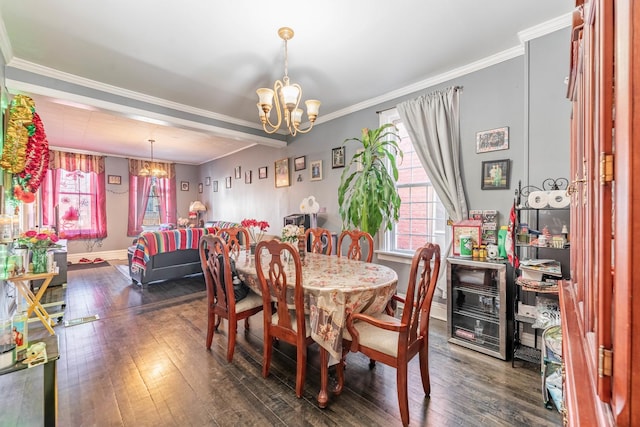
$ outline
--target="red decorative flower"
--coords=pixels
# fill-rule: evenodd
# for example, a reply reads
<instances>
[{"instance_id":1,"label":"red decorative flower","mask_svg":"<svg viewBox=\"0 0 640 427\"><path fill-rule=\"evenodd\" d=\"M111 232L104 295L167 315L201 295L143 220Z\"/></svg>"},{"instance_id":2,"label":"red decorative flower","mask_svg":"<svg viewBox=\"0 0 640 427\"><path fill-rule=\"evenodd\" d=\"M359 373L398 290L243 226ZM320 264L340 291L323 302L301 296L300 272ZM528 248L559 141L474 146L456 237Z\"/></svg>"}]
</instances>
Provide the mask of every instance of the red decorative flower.
<instances>
[{"instance_id":1,"label":"red decorative flower","mask_svg":"<svg viewBox=\"0 0 640 427\"><path fill-rule=\"evenodd\" d=\"M245 219L241 221L241 226L247 229L252 239L256 244L261 241L266 231L269 227L269 223L266 221L259 221L255 219Z\"/></svg>"}]
</instances>

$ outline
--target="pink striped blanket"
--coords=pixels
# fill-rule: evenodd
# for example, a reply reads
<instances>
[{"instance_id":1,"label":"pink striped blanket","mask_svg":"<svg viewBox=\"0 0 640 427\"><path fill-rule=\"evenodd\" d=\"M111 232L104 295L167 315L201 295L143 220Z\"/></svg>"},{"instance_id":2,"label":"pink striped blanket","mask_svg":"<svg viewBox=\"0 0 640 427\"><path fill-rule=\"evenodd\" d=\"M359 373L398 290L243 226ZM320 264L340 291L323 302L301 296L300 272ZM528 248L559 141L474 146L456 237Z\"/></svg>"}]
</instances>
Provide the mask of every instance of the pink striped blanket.
<instances>
[{"instance_id":1,"label":"pink striped blanket","mask_svg":"<svg viewBox=\"0 0 640 427\"><path fill-rule=\"evenodd\" d=\"M145 232L140 235L137 242L132 259L131 265L134 270L139 269L145 271L147 263L151 257L159 253L170 252L178 250L194 249L198 249L199 241L202 236L216 231L216 228L189 228L183 229Z\"/></svg>"}]
</instances>

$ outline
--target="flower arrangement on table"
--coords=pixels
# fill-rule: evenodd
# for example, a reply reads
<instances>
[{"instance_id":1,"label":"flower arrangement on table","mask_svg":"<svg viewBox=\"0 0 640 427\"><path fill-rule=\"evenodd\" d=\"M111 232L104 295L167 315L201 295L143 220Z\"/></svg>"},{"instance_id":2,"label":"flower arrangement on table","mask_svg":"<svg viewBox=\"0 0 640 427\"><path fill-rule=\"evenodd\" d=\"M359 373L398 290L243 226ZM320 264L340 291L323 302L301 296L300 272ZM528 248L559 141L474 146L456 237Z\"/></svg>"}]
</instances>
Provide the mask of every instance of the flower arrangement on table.
<instances>
[{"instance_id":1,"label":"flower arrangement on table","mask_svg":"<svg viewBox=\"0 0 640 427\"><path fill-rule=\"evenodd\" d=\"M18 246L29 249L32 253L33 273L43 273L47 272L47 249L59 247L57 243L59 240L58 236L52 231L48 230L30 230L23 233L18 237L17 242Z\"/></svg>"},{"instance_id":2,"label":"flower arrangement on table","mask_svg":"<svg viewBox=\"0 0 640 427\"><path fill-rule=\"evenodd\" d=\"M259 221L255 219L243 219L241 222L241 226L245 228L248 232L254 244L256 244L260 242L264 236L265 233L269 227L269 223L266 221Z\"/></svg>"},{"instance_id":3,"label":"flower arrangement on table","mask_svg":"<svg viewBox=\"0 0 640 427\"><path fill-rule=\"evenodd\" d=\"M298 237L300 233L300 228L294 224L286 224L282 230L281 241L286 242L294 243L298 241Z\"/></svg>"}]
</instances>

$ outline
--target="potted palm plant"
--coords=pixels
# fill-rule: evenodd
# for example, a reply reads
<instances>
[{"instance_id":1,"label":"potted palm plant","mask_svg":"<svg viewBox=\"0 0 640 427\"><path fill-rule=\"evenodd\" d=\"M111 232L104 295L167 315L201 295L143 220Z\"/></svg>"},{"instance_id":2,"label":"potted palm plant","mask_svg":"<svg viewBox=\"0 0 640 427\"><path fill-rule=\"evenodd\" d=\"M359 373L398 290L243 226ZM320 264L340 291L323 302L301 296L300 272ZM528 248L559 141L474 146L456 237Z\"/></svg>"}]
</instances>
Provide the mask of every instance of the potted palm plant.
<instances>
[{"instance_id":1,"label":"potted palm plant","mask_svg":"<svg viewBox=\"0 0 640 427\"><path fill-rule=\"evenodd\" d=\"M343 223L343 228L357 228L374 236L383 224L385 228L391 230L394 222L398 220L401 201L395 185L398 178L398 171L396 161L399 156L401 160L403 155L397 141L399 138L396 127L392 124L386 124L378 128L371 130L366 128L362 129L361 138L348 138L344 142L356 141L362 144L363 148L358 150L345 169L341 176L341 181L338 191L339 212Z\"/></svg>"}]
</instances>

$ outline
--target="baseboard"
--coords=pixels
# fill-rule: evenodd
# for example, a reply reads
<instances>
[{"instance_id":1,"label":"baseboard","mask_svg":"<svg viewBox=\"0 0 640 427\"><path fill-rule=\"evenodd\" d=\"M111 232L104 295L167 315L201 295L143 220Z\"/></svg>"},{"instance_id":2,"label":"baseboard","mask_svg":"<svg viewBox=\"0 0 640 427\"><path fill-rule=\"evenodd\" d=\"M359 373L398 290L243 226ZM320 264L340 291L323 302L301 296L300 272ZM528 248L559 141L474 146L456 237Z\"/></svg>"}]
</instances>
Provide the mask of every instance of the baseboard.
<instances>
[{"instance_id":1,"label":"baseboard","mask_svg":"<svg viewBox=\"0 0 640 427\"><path fill-rule=\"evenodd\" d=\"M67 261L73 263L78 263L79 260L83 258L93 260L97 258L101 258L104 260L127 259L127 249L119 249L121 250L101 251L97 252L83 253L67 254Z\"/></svg>"},{"instance_id":2,"label":"baseboard","mask_svg":"<svg viewBox=\"0 0 640 427\"><path fill-rule=\"evenodd\" d=\"M447 308L446 304L445 304L434 302L431 307L430 316L432 318L439 319L437 320L447 321Z\"/></svg>"}]
</instances>

